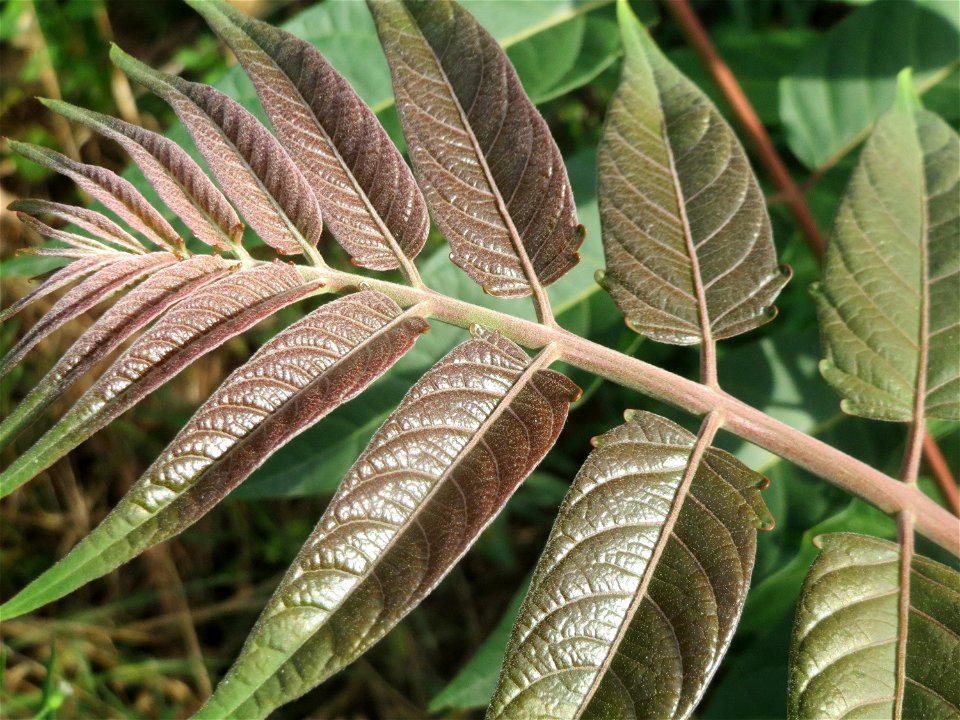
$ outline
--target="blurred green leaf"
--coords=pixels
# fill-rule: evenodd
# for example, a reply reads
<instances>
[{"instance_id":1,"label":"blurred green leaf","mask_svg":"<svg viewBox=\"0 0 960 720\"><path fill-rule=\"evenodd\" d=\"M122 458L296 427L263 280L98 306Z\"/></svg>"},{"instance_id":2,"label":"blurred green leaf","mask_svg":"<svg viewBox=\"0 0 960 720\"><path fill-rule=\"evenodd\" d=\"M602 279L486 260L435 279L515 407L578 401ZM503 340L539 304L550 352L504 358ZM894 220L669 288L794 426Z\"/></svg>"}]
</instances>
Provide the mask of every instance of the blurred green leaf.
<instances>
[{"instance_id":1,"label":"blurred green leaf","mask_svg":"<svg viewBox=\"0 0 960 720\"><path fill-rule=\"evenodd\" d=\"M870 4L856 10L826 33L804 56L793 73L782 81L780 92L780 112L791 150L809 169L818 169L831 165L865 137L876 119L891 106L894 97L897 73L912 66L917 90L924 93L960 63L957 50L960 39L960 18L956 3L937 0L899 0Z\"/></svg>"}]
</instances>

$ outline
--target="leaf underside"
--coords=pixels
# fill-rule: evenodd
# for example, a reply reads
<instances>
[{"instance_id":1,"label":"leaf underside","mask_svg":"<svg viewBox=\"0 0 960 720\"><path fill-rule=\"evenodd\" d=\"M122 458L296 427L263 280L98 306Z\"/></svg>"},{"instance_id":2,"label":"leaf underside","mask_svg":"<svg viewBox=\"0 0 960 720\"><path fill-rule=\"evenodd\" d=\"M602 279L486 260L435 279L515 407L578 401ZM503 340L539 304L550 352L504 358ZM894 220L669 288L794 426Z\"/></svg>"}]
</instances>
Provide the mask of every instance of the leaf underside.
<instances>
[{"instance_id":1,"label":"leaf underside","mask_svg":"<svg viewBox=\"0 0 960 720\"><path fill-rule=\"evenodd\" d=\"M0 475L0 496L5 495L40 472L120 414L173 377L193 361L282 308L316 291L320 283L304 283L298 270L289 265L277 262L237 272L205 287L173 308L131 346L45 435Z\"/></svg>"},{"instance_id":2,"label":"leaf underside","mask_svg":"<svg viewBox=\"0 0 960 720\"><path fill-rule=\"evenodd\" d=\"M176 252L182 247L183 241L171 226L131 183L109 170L98 166L82 164L47 148L10 140L9 144L12 150L41 165L70 178L82 189L115 213L123 220L161 249ZM126 247L133 252L143 252L144 247L136 240L135 244Z\"/></svg>"},{"instance_id":3,"label":"leaf underside","mask_svg":"<svg viewBox=\"0 0 960 720\"><path fill-rule=\"evenodd\" d=\"M514 628L487 718L684 718L692 713L730 642L747 594L755 555L757 527L773 525L759 492L766 481L726 452L707 449L685 496L678 494L697 438L670 421L650 413L631 411L626 423L595 439L596 446L578 474L562 506Z\"/></svg>"},{"instance_id":4,"label":"leaf underside","mask_svg":"<svg viewBox=\"0 0 960 720\"><path fill-rule=\"evenodd\" d=\"M321 211L312 189L278 141L247 109L216 89L157 71L141 63L114 46L111 50L111 60L126 74L160 96L172 107L189 131L215 178L261 239L281 254L292 255L303 252L304 246L317 247L322 229Z\"/></svg>"},{"instance_id":5,"label":"leaf underside","mask_svg":"<svg viewBox=\"0 0 960 720\"><path fill-rule=\"evenodd\" d=\"M10 210L31 215L50 214L68 223L76 225L88 231L98 240L131 252L142 253L144 249L135 238L105 215L89 209L44 200L27 199L15 201L8 206Z\"/></svg>"},{"instance_id":6,"label":"leaf underside","mask_svg":"<svg viewBox=\"0 0 960 720\"><path fill-rule=\"evenodd\" d=\"M433 218L452 246L451 259L490 294L501 296L530 295L532 283L550 284L571 269L579 259L577 251L583 239L565 166L547 125L527 97L513 67L495 40L464 9L448 0L394 2L371 0L369 4L391 70L397 105L412 162Z\"/></svg>"},{"instance_id":7,"label":"leaf underside","mask_svg":"<svg viewBox=\"0 0 960 720\"><path fill-rule=\"evenodd\" d=\"M263 106L278 137L313 188L331 233L351 256L356 266L385 271L399 266L398 253L412 259L422 250L430 226L425 201L406 163L372 111L312 45L284 31L250 17L224 3L204 1L190 3L229 45L254 83Z\"/></svg>"},{"instance_id":8,"label":"leaf underside","mask_svg":"<svg viewBox=\"0 0 960 720\"><path fill-rule=\"evenodd\" d=\"M82 375L140 329L147 325L177 302L189 297L201 287L218 279L235 267L218 256L208 255L196 255L186 260L161 268L115 304L100 318L68 349L57 363L0 424L0 448L31 422Z\"/></svg>"},{"instance_id":9,"label":"leaf underside","mask_svg":"<svg viewBox=\"0 0 960 720\"><path fill-rule=\"evenodd\" d=\"M162 199L184 222L196 238L216 249L230 251L242 234L243 226L231 205L197 164L180 146L163 136L130 123L63 102L43 99L44 104L68 119L86 126L115 141L122 146L136 163Z\"/></svg>"},{"instance_id":10,"label":"leaf underside","mask_svg":"<svg viewBox=\"0 0 960 720\"><path fill-rule=\"evenodd\" d=\"M954 718L960 714L960 675L956 671L960 650L960 572L918 555L913 556L909 577L909 618L906 631L905 668L902 702L897 699L898 637L900 610L900 547L894 543L862 535L838 533L817 538L821 551L807 575L797 611L790 665L790 718Z\"/></svg>"},{"instance_id":11,"label":"leaf underside","mask_svg":"<svg viewBox=\"0 0 960 720\"><path fill-rule=\"evenodd\" d=\"M107 265L100 267L96 273L86 278L57 301L51 308L0 361L0 377L6 376L36 344L71 320L81 315L144 276L177 262L175 255L163 252L135 255L113 255L114 261Z\"/></svg>"},{"instance_id":12,"label":"leaf underside","mask_svg":"<svg viewBox=\"0 0 960 720\"><path fill-rule=\"evenodd\" d=\"M934 114L898 105L882 117L864 148L839 209L825 259L824 280L815 290L825 358L820 367L825 378L844 396L843 409L849 413L882 420L913 421L919 409L921 416L960 420L960 205L957 200L960 183L960 143L956 132Z\"/></svg>"},{"instance_id":13,"label":"leaf underside","mask_svg":"<svg viewBox=\"0 0 960 720\"><path fill-rule=\"evenodd\" d=\"M0 609L7 620L49 602L106 573L154 545L176 535L205 514L283 444L353 397L388 370L429 326L412 309L404 312L390 299L373 291L365 291L330 302L274 337L218 388L106 519L67 556Z\"/></svg>"},{"instance_id":14,"label":"leaf underside","mask_svg":"<svg viewBox=\"0 0 960 720\"><path fill-rule=\"evenodd\" d=\"M667 60L623 2L619 9L626 56L621 83L608 111L598 154L598 192L607 270L599 278L635 331L661 342L686 345L702 342L706 325L714 339L736 335L759 326L775 316L774 299L789 278L789 269L778 267L765 202L741 145L710 99Z\"/></svg>"},{"instance_id":15,"label":"leaf underside","mask_svg":"<svg viewBox=\"0 0 960 720\"><path fill-rule=\"evenodd\" d=\"M255 626L239 658L198 718L263 717L278 705L299 696L363 653L427 595L474 541L553 444L580 389L561 374L543 368L509 340L480 331L479 336L458 346L417 382L347 474L323 516Z\"/></svg>"}]
</instances>

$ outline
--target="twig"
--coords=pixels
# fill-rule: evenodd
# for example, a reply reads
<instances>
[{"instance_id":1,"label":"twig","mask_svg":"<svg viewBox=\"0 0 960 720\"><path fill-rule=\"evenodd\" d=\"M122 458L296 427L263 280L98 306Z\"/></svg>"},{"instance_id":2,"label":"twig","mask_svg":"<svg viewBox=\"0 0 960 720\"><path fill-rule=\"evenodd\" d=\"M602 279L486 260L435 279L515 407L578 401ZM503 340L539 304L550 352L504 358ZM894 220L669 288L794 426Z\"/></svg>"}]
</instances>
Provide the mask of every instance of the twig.
<instances>
[{"instance_id":1,"label":"twig","mask_svg":"<svg viewBox=\"0 0 960 720\"><path fill-rule=\"evenodd\" d=\"M665 5L680 27L682 32L698 54L726 99L747 138L778 191L777 197L787 204L807 245L818 261L822 260L825 250L825 241L808 206L802 189L796 184L774 146L765 128L732 72L719 55L704 28L687 0L666 0ZM960 515L960 501L956 483L934 439L927 433L923 441L924 455L945 499L955 515Z\"/></svg>"}]
</instances>

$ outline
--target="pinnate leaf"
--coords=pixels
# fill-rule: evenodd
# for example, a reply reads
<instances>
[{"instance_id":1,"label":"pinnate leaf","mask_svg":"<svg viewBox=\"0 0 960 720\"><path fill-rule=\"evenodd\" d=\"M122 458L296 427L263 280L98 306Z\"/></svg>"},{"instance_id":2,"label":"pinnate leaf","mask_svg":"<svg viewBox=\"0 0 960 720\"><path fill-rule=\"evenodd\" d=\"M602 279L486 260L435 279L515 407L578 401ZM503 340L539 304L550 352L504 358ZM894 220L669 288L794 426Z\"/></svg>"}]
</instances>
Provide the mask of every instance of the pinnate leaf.
<instances>
[{"instance_id":1,"label":"pinnate leaf","mask_svg":"<svg viewBox=\"0 0 960 720\"><path fill-rule=\"evenodd\" d=\"M58 598L134 557L149 547L178 534L206 513L284 443L357 394L391 367L428 327L413 308L404 312L390 299L373 291L365 291L328 303L270 340L241 368L231 375L200 409L106 519L67 556L0 609L6 620Z\"/></svg>"},{"instance_id":2,"label":"pinnate leaf","mask_svg":"<svg viewBox=\"0 0 960 720\"><path fill-rule=\"evenodd\" d=\"M321 285L317 282L305 283L298 270L292 266L276 262L234 273L205 287L170 310L126 351L80 399L56 425L0 475L0 496L4 496L49 466L56 460L174 376L196 359L284 307L316 291Z\"/></svg>"},{"instance_id":3,"label":"pinnate leaf","mask_svg":"<svg viewBox=\"0 0 960 720\"><path fill-rule=\"evenodd\" d=\"M16 200L7 207L11 210L31 215L48 214L87 230L97 239L132 252L143 253L144 249L129 233L112 220L101 213L88 209L45 200L34 199ZM23 217L19 219L26 221Z\"/></svg>"},{"instance_id":4,"label":"pinnate leaf","mask_svg":"<svg viewBox=\"0 0 960 720\"><path fill-rule=\"evenodd\" d=\"M98 166L80 163L48 148L10 140L11 149L30 160L72 179L78 186L118 215L122 219L162 249L172 252L182 251L183 241L171 226L131 183L109 170ZM133 252L143 252L144 248L139 242L123 246Z\"/></svg>"},{"instance_id":5,"label":"pinnate leaf","mask_svg":"<svg viewBox=\"0 0 960 720\"><path fill-rule=\"evenodd\" d=\"M755 555L757 527L773 525L759 492L765 480L723 451L700 447L700 439L667 420L647 412L630 412L626 423L600 436L565 499L514 628L488 718L682 718L691 715L730 642L747 594Z\"/></svg>"},{"instance_id":6,"label":"pinnate leaf","mask_svg":"<svg viewBox=\"0 0 960 720\"><path fill-rule=\"evenodd\" d=\"M369 5L391 69L398 110L412 161L434 219L452 246L451 259L488 292L500 296L529 295L535 285L549 285L576 265L584 231L577 223L572 193L562 158L546 124L527 97L503 50L469 13L450 0L428 2L371 0Z\"/></svg>"},{"instance_id":7,"label":"pinnate leaf","mask_svg":"<svg viewBox=\"0 0 960 720\"><path fill-rule=\"evenodd\" d=\"M0 361L0 377L5 376L36 344L71 320L81 315L144 276L177 262L177 258L172 253L159 252L138 255L112 254L114 261L101 267L58 300L53 306Z\"/></svg>"},{"instance_id":8,"label":"pinnate leaf","mask_svg":"<svg viewBox=\"0 0 960 720\"><path fill-rule=\"evenodd\" d=\"M360 267L382 270L396 268L402 255L413 259L423 247L430 226L425 202L407 165L370 108L312 45L282 30L252 18L224 3L205 0L191 3L230 46L253 81L263 106L277 135L315 191L329 229Z\"/></svg>"},{"instance_id":9,"label":"pinnate leaf","mask_svg":"<svg viewBox=\"0 0 960 720\"><path fill-rule=\"evenodd\" d=\"M136 163L164 201L184 222L198 239L210 246L225 251L231 251L242 235L243 226L231 205L192 158L174 142L161 135L121 120L60 101L43 99L45 105L69 119L84 125L115 141L123 147Z\"/></svg>"},{"instance_id":10,"label":"pinnate leaf","mask_svg":"<svg viewBox=\"0 0 960 720\"><path fill-rule=\"evenodd\" d=\"M843 409L850 413L883 420L913 421L917 415L954 420L960 419L960 260L960 204L956 203L960 181L960 144L957 133L934 114L913 107L905 74L897 103L878 123L865 146L840 206L826 253L823 282L815 289L825 357L820 367L825 378L844 396Z\"/></svg>"},{"instance_id":11,"label":"pinnate leaf","mask_svg":"<svg viewBox=\"0 0 960 720\"><path fill-rule=\"evenodd\" d=\"M81 335L57 363L0 424L0 447L4 446L82 375L140 329L147 325L173 305L192 294L202 286L218 279L235 266L214 255L196 255L186 260L169 265L157 271L119 301Z\"/></svg>"},{"instance_id":12,"label":"pinnate leaf","mask_svg":"<svg viewBox=\"0 0 960 720\"><path fill-rule=\"evenodd\" d=\"M129 76L163 98L174 110L188 129L211 171L224 190L262 240L282 254L294 255L316 247L322 230L321 212L312 189L278 141L251 113L238 103L214 88L154 70L113 46L111 52L112 62Z\"/></svg>"},{"instance_id":13,"label":"pinnate leaf","mask_svg":"<svg viewBox=\"0 0 960 720\"><path fill-rule=\"evenodd\" d=\"M518 346L500 336L480 331L477 337L458 346L421 379L376 434L343 481L319 523L259 619L236 662L198 718L263 717L275 707L302 694L367 650L430 592L480 534L556 440L578 388L561 374L543 368L545 355L530 360Z\"/></svg>"},{"instance_id":14,"label":"pinnate leaf","mask_svg":"<svg viewBox=\"0 0 960 720\"><path fill-rule=\"evenodd\" d=\"M901 549L897 544L864 535L839 533L820 536L816 541L821 551L807 575L797 611L790 661L790 718L951 718L960 713L960 682L955 661L960 655L960 572L918 555L912 557L906 590L901 584ZM909 592L906 628L902 635L901 593ZM898 652L905 651L903 674L899 677Z\"/></svg>"},{"instance_id":15,"label":"pinnate leaf","mask_svg":"<svg viewBox=\"0 0 960 720\"><path fill-rule=\"evenodd\" d=\"M778 268L765 201L742 148L728 124L703 92L666 59L624 1L617 7L626 55L621 83L609 109L598 153L598 192L607 270L599 278L634 330L653 339L674 344L690 344L737 335L763 324L774 316L773 301L790 276L787 268Z\"/></svg>"}]
</instances>

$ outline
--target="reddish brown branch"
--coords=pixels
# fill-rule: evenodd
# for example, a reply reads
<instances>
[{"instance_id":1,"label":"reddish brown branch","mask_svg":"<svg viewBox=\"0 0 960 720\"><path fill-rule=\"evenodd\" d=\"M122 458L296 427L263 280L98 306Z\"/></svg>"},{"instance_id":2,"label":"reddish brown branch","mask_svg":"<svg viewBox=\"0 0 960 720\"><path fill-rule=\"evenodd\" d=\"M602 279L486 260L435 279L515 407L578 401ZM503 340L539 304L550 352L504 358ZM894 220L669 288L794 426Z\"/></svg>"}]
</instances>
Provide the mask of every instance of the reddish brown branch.
<instances>
[{"instance_id":1,"label":"reddish brown branch","mask_svg":"<svg viewBox=\"0 0 960 720\"><path fill-rule=\"evenodd\" d=\"M931 473L937 481L943 497L947 505L955 515L960 515L960 495L957 488L957 483L942 452L933 437L928 432L923 439L923 454Z\"/></svg>"},{"instance_id":2,"label":"reddish brown branch","mask_svg":"<svg viewBox=\"0 0 960 720\"><path fill-rule=\"evenodd\" d=\"M803 192L793 179L776 150L766 130L731 70L721 58L700 21L687 0L666 0L665 5L680 27L688 42L692 45L725 97L748 140L778 191L778 195L788 206L809 248L818 260L822 260L825 249L825 241L808 206ZM924 456L944 498L955 515L960 515L960 499L955 481L934 439L927 433L922 444Z\"/></svg>"}]
</instances>

